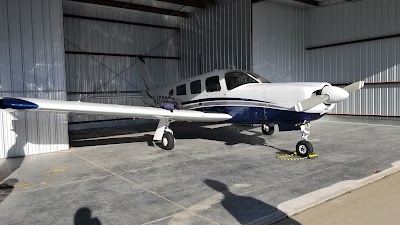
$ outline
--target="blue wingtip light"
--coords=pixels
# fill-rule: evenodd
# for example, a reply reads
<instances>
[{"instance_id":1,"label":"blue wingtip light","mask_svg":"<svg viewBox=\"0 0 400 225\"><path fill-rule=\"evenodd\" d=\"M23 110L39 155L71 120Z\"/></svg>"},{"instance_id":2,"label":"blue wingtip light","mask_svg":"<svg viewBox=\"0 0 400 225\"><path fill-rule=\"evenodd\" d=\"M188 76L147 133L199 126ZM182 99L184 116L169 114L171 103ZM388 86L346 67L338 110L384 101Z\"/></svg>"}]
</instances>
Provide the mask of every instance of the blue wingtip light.
<instances>
[{"instance_id":1,"label":"blue wingtip light","mask_svg":"<svg viewBox=\"0 0 400 225\"><path fill-rule=\"evenodd\" d=\"M39 106L31 102L24 100L16 98L9 98L5 97L7 98L0 99L0 108L7 109L7 108L16 109L34 109L39 107Z\"/></svg>"}]
</instances>

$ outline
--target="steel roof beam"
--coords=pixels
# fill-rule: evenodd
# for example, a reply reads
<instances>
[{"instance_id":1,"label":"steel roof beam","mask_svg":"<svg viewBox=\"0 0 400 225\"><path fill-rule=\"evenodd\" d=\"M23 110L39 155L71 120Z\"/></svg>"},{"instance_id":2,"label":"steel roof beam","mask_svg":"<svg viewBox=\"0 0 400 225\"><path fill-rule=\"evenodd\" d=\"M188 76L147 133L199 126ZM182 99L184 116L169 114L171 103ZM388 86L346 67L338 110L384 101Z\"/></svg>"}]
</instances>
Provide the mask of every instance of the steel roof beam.
<instances>
[{"instance_id":1,"label":"steel roof beam","mask_svg":"<svg viewBox=\"0 0 400 225\"><path fill-rule=\"evenodd\" d=\"M206 8L208 4L214 4L213 1L208 1L190 0L157 0L157 1L170 3L184 6L188 6L198 8L204 9Z\"/></svg>"},{"instance_id":2,"label":"steel roof beam","mask_svg":"<svg viewBox=\"0 0 400 225\"><path fill-rule=\"evenodd\" d=\"M319 6L319 2L314 0L292 0L294 1L310 5L315 6Z\"/></svg>"},{"instance_id":3,"label":"steel roof beam","mask_svg":"<svg viewBox=\"0 0 400 225\"><path fill-rule=\"evenodd\" d=\"M93 4L112 7L119 8L148 12L153 13L166 15L171 16L175 16L187 18L189 17L189 14L185 12L177 11L168 9L153 7L152 6L140 5L126 2L107 0L68 0L71 1L85 3Z\"/></svg>"}]
</instances>

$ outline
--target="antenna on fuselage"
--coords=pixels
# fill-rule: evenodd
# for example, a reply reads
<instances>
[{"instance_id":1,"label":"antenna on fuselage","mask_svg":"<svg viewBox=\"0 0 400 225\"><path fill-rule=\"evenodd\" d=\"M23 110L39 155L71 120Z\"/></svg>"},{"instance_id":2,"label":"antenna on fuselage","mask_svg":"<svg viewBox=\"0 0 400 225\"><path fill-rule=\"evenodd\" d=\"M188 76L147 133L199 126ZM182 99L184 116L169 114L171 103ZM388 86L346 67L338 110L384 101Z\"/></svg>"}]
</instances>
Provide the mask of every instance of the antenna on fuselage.
<instances>
[{"instance_id":1,"label":"antenna on fuselage","mask_svg":"<svg viewBox=\"0 0 400 225\"><path fill-rule=\"evenodd\" d=\"M156 86L156 85L153 81L150 74L148 69L145 63L143 56L139 56L138 59L139 60L137 64L138 67L137 68L141 77L143 78L146 88L147 89L149 89Z\"/></svg>"}]
</instances>

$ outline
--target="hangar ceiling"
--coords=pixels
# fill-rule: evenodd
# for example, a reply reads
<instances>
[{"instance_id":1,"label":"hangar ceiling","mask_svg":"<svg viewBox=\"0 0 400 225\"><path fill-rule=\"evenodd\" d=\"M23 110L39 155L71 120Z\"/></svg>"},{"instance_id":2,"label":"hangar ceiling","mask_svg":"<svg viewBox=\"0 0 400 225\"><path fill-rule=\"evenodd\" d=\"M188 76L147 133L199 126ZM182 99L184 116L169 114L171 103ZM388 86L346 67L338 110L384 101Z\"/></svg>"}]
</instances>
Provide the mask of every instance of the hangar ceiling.
<instances>
[{"instance_id":1,"label":"hangar ceiling","mask_svg":"<svg viewBox=\"0 0 400 225\"><path fill-rule=\"evenodd\" d=\"M147 12L159 14L164 15L181 17L188 18L192 15L212 5L227 3L235 1L236 0L67 0L69 1L93 4L111 7L128 9ZM356 1L360 0L269 0L271 1L285 4L300 7L314 7L323 6L345 2ZM252 3L254 3L267 0L252 0Z\"/></svg>"},{"instance_id":2,"label":"hangar ceiling","mask_svg":"<svg viewBox=\"0 0 400 225\"><path fill-rule=\"evenodd\" d=\"M312 8L325 6L343 3L344 2L350 2L361 1L359 0L269 0L268 1L275 2L287 5L304 8ZM267 1L267 0L257 0L252 0L252 4L253 3L264 1Z\"/></svg>"},{"instance_id":3,"label":"hangar ceiling","mask_svg":"<svg viewBox=\"0 0 400 225\"><path fill-rule=\"evenodd\" d=\"M117 0L119 1L111 0L68 0L71 1L85 3L100 5L105 6L135 10L153 13L171 16L175 16L180 17L187 18L193 13L206 8L207 6L211 6L215 4L215 0Z\"/></svg>"}]
</instances>

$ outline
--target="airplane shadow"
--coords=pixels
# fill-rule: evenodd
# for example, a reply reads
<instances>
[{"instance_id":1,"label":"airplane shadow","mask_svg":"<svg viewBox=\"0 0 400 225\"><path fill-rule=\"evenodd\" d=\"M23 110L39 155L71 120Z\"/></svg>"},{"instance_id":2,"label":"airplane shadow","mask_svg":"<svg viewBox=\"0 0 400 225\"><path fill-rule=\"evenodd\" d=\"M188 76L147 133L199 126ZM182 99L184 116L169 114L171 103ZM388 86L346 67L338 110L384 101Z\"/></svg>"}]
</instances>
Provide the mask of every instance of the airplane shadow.
<instances>
[{"instance_id":1,"label":"airplane shadow","mask_svg":"<svg viewBox=\"0 0 400 225\"><path fill-rule=\"evenodd\" d=\"M211 188L223 194L224 196L223 200L219 203L241 224L251 224L255 223L259 224L261 219L265 217L274 213L282 214L282 217L287 217L287 215L281 211L274 207L259 200L252 197L236 195L230 191L227 185L221 182L211 179L207 179L203 182ZM288 217L285 221L289 225L300 225L300 223Z\"/></svg>"},{"instance_id":2,"label":"airplane shadow","mask_svg":"<svg viewBox=\"0 0 400 225\"><path fill-rule=\"evenodd\" d=\"M146 124L134 126L120 126L116 127L98 128L91 129L77 130L70 130L69 133L69 137L70 141L74 141L82 139L98 138L114 136L121 135L125 135L137 133L152 132L156 131L157 126L156 122L151 124Z\"/></svg>"},{"instance_id":3,"label":"airplane shadow","mask_svg":"<svg viewBox=\"0 0 400 225\"><path fill-rule=\"evenodd\" d=\"M182 124L172 124L171 128L174 132L175 138L179 140L182 139L200 139L220 141L230 146L242 143L252 145L264 145L265 141L261 136L263 135L261 131L256 133L246 134L241 133L242 131L246 131L254 127L250 127L233 125L220 126L215 128L210 128L204 127L204 124L188 123L184 123ZM121 135L144 132L154 132L156 126L148 125L141 128L132 129L128 127L108 129L99 129L74 132L70 137L70 145L74 147L95 146L100 145L115 144L141 142L147 142L148 146L153 146L153 140L152 142L153 135L145 134L141 136L129 137L111 137L115 135ZM85 139L95 138L92 140L85 140Z\"/></svg>"},{"instance_id":4,"label":"airplane shadow","mask_svg":"<svg viewBox=\"0 0 400 225\"><path fill-rule=\"evenodd\" d=\"M290 151L285 149L273 146L266 143L265 142L264 146L272 148L279 151L277 152L280 154L293 154L294 152L295 151Z\"/></svg>"},{"instance_id":5,"label":"airplane shadow","mask_svg":"<svg viewBox=\"0 0 400 225\"><path fill-rule=\"evenodd\" d=\"M74 225L100 225L102 224L100 220L96 217L93 217L92 219L92 212L89 208L85 207L84 207L77 210L74 217Z\"/></svg>"},{"instance_id":6,"label":"airplane shadow","mask_svg":"<svg viewBox=\"0 0 400 225\"><path fill-rule=\"evenodd\" d=\"M28 141L24 135L17 133L19 129L15 129L16 127L25 126L24 121L18 118L23 115L17 113L15 114L16 118L12 120L12 131L16 132L16 140L14 145L7 151L7 155L6 159L2 159L3 162L0 166L0 205L13 190L15 186L19 180L15 178L7 178L12 174L20 167L24 160L24 156L21 157L11 158L12 157L22 150Z\"/></svg>"},{"instance_id":7,"label":"airplane shadow","mask_svg":"<svg viewBox=\"0 0 400 225\"><path fill-rule=\"evenodd\" d=\"M196 139L213 140L223 142L227 145L230 146L242 143L252 145L264 145L265 141L261 136L263 136L262 132L250 132L247 134L243 134L242 131L247 131L254 128L252 127L236 125L230 125L213 128L209 128L196 124L190 125L192 124L188 123L187 124L174 128L174 133L177 139Z\"/></svg>"},{"instance_id":8,"label":"airplane shadow","mask_svg":"<svg viewBox=\"0 0 400 225\"><path fill-rule=\"evenodd\" d=\"M83 140L71 140L70 142L70 146L73 147L97 146L101 145L118 144L128 143L143 142L147 142L148 146L154 146L152 139L153 139L153 135L146 134L142 136L130 137L126 137L106 138L99 139Z\"/></svg>"}]
</instances>

